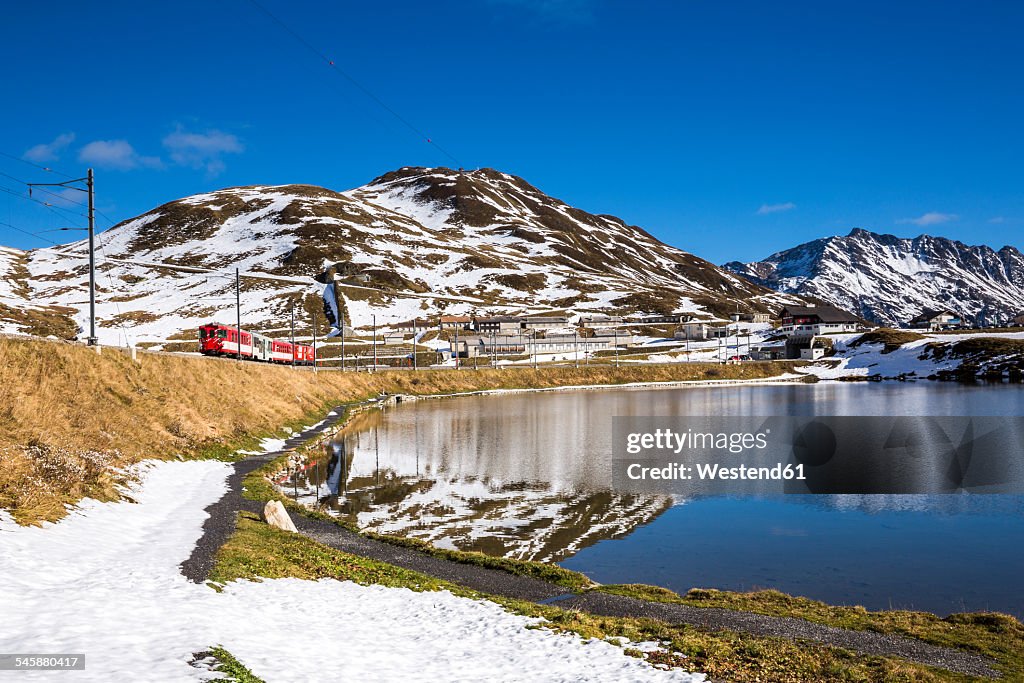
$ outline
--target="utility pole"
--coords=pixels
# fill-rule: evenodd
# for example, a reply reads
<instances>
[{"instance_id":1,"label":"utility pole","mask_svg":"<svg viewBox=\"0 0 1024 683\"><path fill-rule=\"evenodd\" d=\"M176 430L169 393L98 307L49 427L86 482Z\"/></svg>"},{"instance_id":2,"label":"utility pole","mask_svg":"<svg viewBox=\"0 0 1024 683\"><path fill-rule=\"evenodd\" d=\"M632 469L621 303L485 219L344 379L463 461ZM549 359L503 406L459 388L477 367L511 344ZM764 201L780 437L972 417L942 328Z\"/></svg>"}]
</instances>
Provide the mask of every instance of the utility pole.
<instances>
[{"instance_id":1,"label":"utility pole","mask_svg":"<svg viewBox=\"0 0 1024 683\"><path fill-rule=\"evenodd\" d=\"M578 342L578 337L579 329L574 327L574 360L575 368L579 369Z\"/></svg>"},{"instance_id":2,"label":"utility pole","mask_svg":"<svg viewBox=\"0 0 1024 683\"><path fill-rule=\"evenodd\" d=\"M374 313L372 316L372 328L373 338L372 342L373 354L373 367L372 372L376 373L377 369L377 345L376 322L376 316Z\"/></svg>"},{"instance_id":3,"label":"utility pole","mask_svg":"<svg viewBox=\"0 0 1024 683\"><path fill-rule=\"evenodd\" d=\"M313 372L317 373L317 346L316 311L314 307L312 314L312 337L313 359Z\"/></svg>"},{"instance_id":4,"label":"utility pole","mask_svg":"<svg viewBox=\"0 0 1024 683\"><path fill-rule=\"evenodd\" d=\"M90 346L98 346L98 340L96 329L95 239L95 189L93 168L88 168L86 178L71 179L60 183L27 183L29 196L32 197L32 188L41 186L48 187L61 187L86 192L88 196L88 230L89 268L89 335L86 342ZM73 184L85 182L86 189Z\"/></svg>"},{"instance_id":5,"label":"utility pole","mask_svg":"<svg viewBox=\"0 0 1024 683\"><path fill-rule=\"evenodd\" d=\"M417 353L416 347L417 343L418 328L416 318L413 318L413 328L412 351L413 369L415 372L418 368Z\"/></svg>"},{"instance_id":6,"label":"utility pole","mask_svg":"<svg viewBox=\"0 0 1024 683\"><path fill-rule=\"evenodd\" d=\"M345 323L344 314L339 308L339 314L341 326L340 328L341 346L341 368L344 373L345 370L345 359L346 355L345 338Z\"/></svg>"},{"instance_id":7,"label":"utility pole","mask_svg":"<svg viewBox=\"0 0 1024 683\"><path fill-rule=\"evenodd\" d=\"M94 174L92 168L87 169L88 215L89 268L90 278L90 334L87 341L88 345L93 346L98 345L98 339L96 333L95 286L95 207Z\"/></svg>"},{"instance_id":8,"label":"utility pole","mask_svg":"<svg viewBox=\"0 0 1024 683\"><path fill-rule=\"evenodd\" d=\"M618 368L619 366L619 349L617 341L617 333L618 329L616 326L614 329L614 336L615 358L615 367Z\"/></svg>"},{"instance_id":9,"label":"utility pole","mask_svg":"<svg viewBox=\"0 0 1024 683\"><path fill-rule=\"evenodd\" d=\"M237 349L236 360L241 360L241 352L242 334L240 308L240 275L239 268L236 268L236 275L235 279L236 291L236 309L237 343Z\"/></svg>"},{"instance_id":10,"label":"utility pole","mask_svg":"<svg viewBox=\"0 0 1024 683\"><path fill-rule=\"evenodd\" d=\"M290 315L290 338L292 349L291 356L292 358L291 365L294 370L295 365L295 353L296 349L295 344L295 305L293 300L291 304Z\"/></svg>"}]
</instances>

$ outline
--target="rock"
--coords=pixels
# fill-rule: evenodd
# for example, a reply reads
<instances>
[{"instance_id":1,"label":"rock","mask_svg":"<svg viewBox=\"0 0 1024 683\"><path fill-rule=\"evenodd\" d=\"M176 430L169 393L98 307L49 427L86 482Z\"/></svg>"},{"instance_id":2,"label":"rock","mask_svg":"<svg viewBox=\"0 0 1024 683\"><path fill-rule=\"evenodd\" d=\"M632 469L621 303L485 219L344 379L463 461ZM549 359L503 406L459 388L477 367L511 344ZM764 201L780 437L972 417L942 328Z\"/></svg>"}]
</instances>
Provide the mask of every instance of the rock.
<instances>
[{"instance_id":1,"label":"rock","mask_svg":"<svg viewBox=\"0 0 1024 683\"><path fill-rule=\"evenodd\" d=\"M267 523L270 525L283 530L297 533L297 529L291 519L283 504L279 501L273 500L266 503L264 510L264 517Z\"/></svg>"}]
</instances>

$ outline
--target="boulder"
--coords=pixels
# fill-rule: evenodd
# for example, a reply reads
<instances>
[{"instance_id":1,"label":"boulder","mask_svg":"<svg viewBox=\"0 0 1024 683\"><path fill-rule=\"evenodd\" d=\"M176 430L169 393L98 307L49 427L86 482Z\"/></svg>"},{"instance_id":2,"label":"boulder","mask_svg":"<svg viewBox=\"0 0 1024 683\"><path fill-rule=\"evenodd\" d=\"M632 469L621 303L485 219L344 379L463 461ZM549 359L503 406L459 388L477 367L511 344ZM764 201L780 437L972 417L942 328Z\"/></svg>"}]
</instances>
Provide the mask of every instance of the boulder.
<instances>
[{"instance_id":1,"label":"boulder","mask_svg":"<svg viewBox=\"0 0 1024 683\"><path fill-rule=\"evenodd\" d=\"M267 523L272 526L283 530L297 533L297 529L284 506L280 501L274 500L267 502L264 509L264 517Z\"/></svg>"}]
</instances>

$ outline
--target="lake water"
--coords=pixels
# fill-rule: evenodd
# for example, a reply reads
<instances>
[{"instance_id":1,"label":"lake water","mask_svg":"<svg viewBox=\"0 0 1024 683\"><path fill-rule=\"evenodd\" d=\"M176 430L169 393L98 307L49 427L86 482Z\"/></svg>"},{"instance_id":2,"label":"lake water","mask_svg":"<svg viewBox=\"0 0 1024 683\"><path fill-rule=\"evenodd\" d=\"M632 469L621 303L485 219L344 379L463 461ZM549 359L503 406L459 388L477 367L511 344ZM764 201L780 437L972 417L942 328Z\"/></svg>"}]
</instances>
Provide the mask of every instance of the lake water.
<instances>
[{"instance_id":1,"label":"lake water","mask_svg":"<svg viewBox=\"0 0 1024 683\"><path fill-rule=\"evenodd\" d=\"M916 383L835 383L561 392L466 397L418 402L358 416L321 468L296 484L311 497L315 487L338 514L373 530L419 537L440 546L555 562L605 583L651 583L683 592L692 587L746 590L768 587L837 604L861 604L870 609L911 608L941 613L990 609L1024 616L1024 496L952 494L948 495L717 497L689 498L621 493L611 487L611 415L1024 415L1024 389L1019 385L972 386L924 382Z\"/></svg>"}]
</instances>

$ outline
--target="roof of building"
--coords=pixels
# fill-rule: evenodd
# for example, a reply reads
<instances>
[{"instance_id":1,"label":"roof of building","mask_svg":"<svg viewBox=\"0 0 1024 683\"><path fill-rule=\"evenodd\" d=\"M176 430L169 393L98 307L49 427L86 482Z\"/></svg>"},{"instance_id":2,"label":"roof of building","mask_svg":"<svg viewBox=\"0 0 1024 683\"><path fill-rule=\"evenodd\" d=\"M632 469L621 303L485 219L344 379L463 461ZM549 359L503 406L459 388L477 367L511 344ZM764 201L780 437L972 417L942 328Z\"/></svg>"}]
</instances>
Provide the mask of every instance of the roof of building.
<instances>
[{"instance_id":1,"label":"roof of building","mask_svg":"<svg viewBox=\"0 0 1024 683\"><path fill-rule=\"evenodd\" d=\"M790 305L783 308L780 312L780 317L793 316L817 316L822 322L829 323L852 322L860 322L861 319L857 316L834 306L827 305L817 306L794 306Z\"/></svg>"},{"instance_id":2,"label":"roof of building","mask_svg":"<svg viewBox=\"0 0 1024 683\"><path fill-rule=\"evenodd\" d=\"M477 319L477 324L484 323L521 322L521 318L514 316L496 316L492 317L483 317Z\"/></svg>"},{"instance_id":3,"label":"roof of building","mask_svg":"<svg viewBox=\"0 0 1024 683\"><path fill-rule=\"evenodd\" d=\"M471 322L471 316L443 315L442 315L440 318L440 322Z\"/></svg>"}]
</instances>

